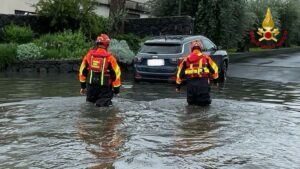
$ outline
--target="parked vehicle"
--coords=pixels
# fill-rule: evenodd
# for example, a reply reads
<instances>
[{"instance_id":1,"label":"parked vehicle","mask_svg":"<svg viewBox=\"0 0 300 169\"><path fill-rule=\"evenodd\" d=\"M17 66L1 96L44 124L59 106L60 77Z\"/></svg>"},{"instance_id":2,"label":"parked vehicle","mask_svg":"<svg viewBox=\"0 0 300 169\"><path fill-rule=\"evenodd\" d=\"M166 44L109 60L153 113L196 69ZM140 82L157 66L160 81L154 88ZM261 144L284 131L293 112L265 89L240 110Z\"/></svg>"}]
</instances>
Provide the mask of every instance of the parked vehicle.
<instances>
[{"instance_id":1,"label":"parked vehicle","mask_svg":"<svg viewBox=\"0 0 300 169\"><path fill-rule=\"evenodd\" d=\"M191 52L190 46L192 41L198 40L202 42L204 47L203 52L211 57L216 63L219 67L219 76L218 81L222 82L226 80L226 76L229 60L227 52L216 46L212 41L205 37L199 35L195 36L189 35L174 35L170 36L163 36L155 37L151 39L146 41L141 49L135 58L134 64L135 70L134 77L135 81L150 80L155 80L176 81L176 72L177 66L180 60Z\"/></svg>"}]
</instances>

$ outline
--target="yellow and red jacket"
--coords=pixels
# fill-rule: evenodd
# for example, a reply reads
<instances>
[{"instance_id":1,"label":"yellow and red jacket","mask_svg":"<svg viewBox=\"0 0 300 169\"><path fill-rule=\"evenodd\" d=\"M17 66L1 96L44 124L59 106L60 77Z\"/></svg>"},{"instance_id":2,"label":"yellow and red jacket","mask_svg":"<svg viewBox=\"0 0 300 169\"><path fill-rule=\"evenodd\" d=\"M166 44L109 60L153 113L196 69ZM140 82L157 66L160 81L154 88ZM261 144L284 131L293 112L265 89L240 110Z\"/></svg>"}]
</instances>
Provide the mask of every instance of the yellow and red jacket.
<instances>
[{"instance_id":1,"label":"yellow and red jacket","mask_svg":"<svg viewBox=\"0 0 300 169\"><path fill-rule=\"evenodd\" d=\"M196 50L182 60L178 67L176 77L176 84L180 85L182 82L182 80L185 76L187 79L194 78L202 78L200 77L206 78L210 78L217 79L218 77L218 67L215 63L209 56L205 55L199 51Z\"/></svg>"},{"instance_id":2,"label":"yellow and red jacket","mask_svg":"<svg viewBox=\"0 0 300 169\"><path fill-rule=\"evenodd\" d=\"M114 56L113 55L102 48L96 48L98 49L93 49L88 52L84 57L81 64L79 72L79 79L82 85L82 88L85 88L85 83L91 84L102 85L100 86L107 85L111 85L114 87L120 87L121 85L121 71L119 66Z\"/></svg>"}]
</instances>

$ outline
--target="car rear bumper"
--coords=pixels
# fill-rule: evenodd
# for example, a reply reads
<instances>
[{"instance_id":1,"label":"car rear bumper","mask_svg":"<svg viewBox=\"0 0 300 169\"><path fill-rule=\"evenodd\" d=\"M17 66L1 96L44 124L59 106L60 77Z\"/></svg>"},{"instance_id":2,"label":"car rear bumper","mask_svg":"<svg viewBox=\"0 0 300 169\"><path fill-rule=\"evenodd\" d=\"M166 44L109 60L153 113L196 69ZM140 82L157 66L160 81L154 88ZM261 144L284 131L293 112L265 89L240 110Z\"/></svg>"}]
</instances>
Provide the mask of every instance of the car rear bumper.
<instances>
[{"instance_id":1,"label":"car rear bumper","mask_svg":"<svg viewBox=\"0 0 300 169\"><path fill-rule=\"evenodd\" d=\"M175 81L176 79L176 67L169 67L157 68L153 68L142 66L136 66L135 69L134 78L137 80L143 80L160 81Z\"/></svg>"}]
</instances>

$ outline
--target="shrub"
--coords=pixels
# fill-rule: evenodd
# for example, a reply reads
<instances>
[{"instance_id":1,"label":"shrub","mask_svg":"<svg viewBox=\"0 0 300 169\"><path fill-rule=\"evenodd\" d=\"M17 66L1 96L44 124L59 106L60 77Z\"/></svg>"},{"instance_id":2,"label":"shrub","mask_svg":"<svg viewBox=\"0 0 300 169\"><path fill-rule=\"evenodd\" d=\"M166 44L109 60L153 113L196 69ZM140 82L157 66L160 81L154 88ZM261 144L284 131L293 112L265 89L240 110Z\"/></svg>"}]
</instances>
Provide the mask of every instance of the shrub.
<instances>
[{"instance_id":1,"label":"shrub","mask_svg":"<svg viewBox=\"0 0 300 169\"><path fill-rule=\"evenodd\" d=\"M29 43L27 44L23 44L18 46L17 51L17 59L20 60L24 60L37 59L41 59L42 57L42 50L44 50L40 47L39 47L33 43Z\"/></svg>"},{"instance_id":2,"label":"shrub","mask_svg":"<svg viewBox=\"0 0 300 169\"><path fill-rule=\"evenodd\" d=\"M85 21L81 22L80 27L81 31L90 39L94 39L93 40L99 35L102 33L108 32L109 23L108 19L101 16L95 15L97 14L91 14L93 15L89 15L85 16L84 20Z\"/></svg>"},{"instance_id":3,"label":"shrub","mask_svg":"<svg viewBox=\"0 0 300 169\"><path fill-rule=\"evenodd\" d=\"M44 50L42 54L43 54L43 58L46 59L60 59L61 58L60 55L60 50L56 49L46 49L48 50Z\"/></svg>"},{"instance_id":4,"label":"shrub","mask_svg":"<svg viewBox=\"0 0 300 169\"><path fill-rule=\"evenodd\" d=\"M73 33L72 31L68 30L63 32L52 34L47 34L42 36L38 39L34 41L35 44L46 49L59 49L64 48L69 50L80 49L84 48L89 47L89 43L86 43L86 38L82 32L78 31Z\"/></svg>"},{"instance_id":5,"label":"shrub","mask_svg":"<svg viewBox=\"0 0 300 169\"><path fill-rule=\"evenodd\" d=\"M41 36L40 38L34 41L34 43L43 48L46 49L43 53L45 59L56 59L77 58L81 58L88 50L91 44L86 42L86 38L82 32L78 31L73 33L72 31L65 31L61 33L49 34Z\"/></svg>"},{"instance_id":6,"label":"shrub","mask_svg":"<svg viewBox=\"0 0 300 169\"><path fill-rule=\"evenodd\" d=\"M80 58L84 56L87 53L88 49L81 49L73 51L68 50L68 49L63 48L61 49L52 49L44 50L43 53L43 58L48 59L67 59Z\"/></svg>"},{"instance_id":7,"label":"shrub","mask_svg":"<svg viewBox=\"0 0 300 169\"><path fill-rule=\"evenodd\" d=\"M128 44L131 50L133 50L134 53L137 53L141 46L140 45L142 41L143 40L139 37L135 35L131 34L122 34L120 35L116 35L114 38L118 40L125 40Z\"/></svg>"},{"instance_id":8,"label":"shrub","mask_svg":"<svg viewBox=\"0 0 300 169\"><path fill-rule=\"evenodd\" d=\"M3 38L5 42L14 43L19 43L19 44L23 43L27 43L32 41L34 36L34 34L30 27L25 27L19 26L12 24L5 26L4 29L3 34Z\"/></svg>"},{"instance_id":9,"label":"shrub","mask_svg":"<svg viewBox=\"0 0 300 169\"><path fill-rule=\"evenodd\" d=\"M52 30L59 31L66 29L78 30L79 29L81 24L87 21L85 20L96 13L94 11L96 7L96 5L95 0L39 0L37 4L35 5L36 11L38 15L49 19L49 25L48 25Z\"/></svg>"},{"instance_id":10,"label":"shrub","mask_svg":"<svg viewBox=\"0 0 300 169\"><path fill-rule=\"evenodd\" d=\"M17 46L16 44L0 44L0 69L2 69L7 65L12 63L16 60L16 56Z\"/></svg>"},{"instance_id":11,"label":"shrub","mask_svg":"<svg viewBox=\"0 0 300 169\"><path fill-rule=\"evenodd\" d=\"M123 40L119 41L115 39L112 39L110 44L109 51L116 56L116 57L119 62L128 64L132 63L133 60L135 55L134 54L132 50L131 51L126 41Z\"/></svg>"}]
</instances>

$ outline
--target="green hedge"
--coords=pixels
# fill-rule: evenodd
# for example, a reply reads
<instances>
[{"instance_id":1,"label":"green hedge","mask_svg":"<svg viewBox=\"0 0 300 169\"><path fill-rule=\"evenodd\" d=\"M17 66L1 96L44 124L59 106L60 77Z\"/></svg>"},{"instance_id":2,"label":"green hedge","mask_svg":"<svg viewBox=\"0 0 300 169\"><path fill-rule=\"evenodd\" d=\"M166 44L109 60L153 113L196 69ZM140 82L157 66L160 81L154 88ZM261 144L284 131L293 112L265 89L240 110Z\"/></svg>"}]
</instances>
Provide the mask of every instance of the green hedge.
<instances>
[{"instance_id":1,"label":"green hedge","mask_svg":"<svg viewBox=\"0 0 300 169\"><path fill-rule=\"evenodd\" d=\"M12 43L0 44L0 68L4 68L8 64L12 63L17 60L26 60L49 59L67 59L82 58L88 51L92 47L93 43L88 41L84 34L79 31L75 32L69 31L65 31L63 32L43 35L37 39L30 43L26 43L19 45ZM142 40L138 37L131 34L126 35L118 35L118 39L125 39L123 40L112 39L109 50L111 52L115 55L119 62L124 63L131 63L135 55L135 53L130 49L135 49L136 53L140 47Z\"/></svg>"},{"instance_id":2,"label":"green hedge","mask_svg":"<svg viewBox=\"0 0 300 169\"><path fill-rule=\"evenodd\" d=\"M107 32L108 32L108 27L109 27L108 23L109 23L108 19L101 16L96 15L98 14L92 14L94 15L85 16L84 21L83 20L80 24L80 29L85 35L89 39L93 40L102 33Z\"/></svg>"},{"instance_id":3,"label":"green hedge","mask_svg":"<svg viewBox=\"0 0 300 169\"><path fill-rule=\"evenodd\" d=\"M73 32L69 30L65 30L67 31L51 34L47 34L42 36L38 39L35 40L34 43L46 49L58 49L63 48L67 49L72 50L79 48L85 48L89 46L88 42L87 44L85 35L81 32L79 31Z\"/></svg>"},{"instance_id":4,"label":"green hedge","mask_svg":"<svg viewBox=\"0 0 300 169\"><path fill-rule=\"evenodd\" d=\"M12 44L0 44L0 69L2 69L7 65L13 63L16 59L16 57L17 45L15 44L10 43Z\"/></svg>"},{"instance_id":5,"label":"green hedge","mask_svg":"<svg viewBox=\"0 0 300 169\"><path fill-rule=\"evenodd\" d=\"M38 39L34 41L34 43L41 47L45 49L42 54L44 59L55 59L74 58L81 58L89 49L92 43L88 43L85 36L82 32L78 31L77 32L67 31L63 31L65 32L50 34L44 35L42 36Z\"/></svg>"},{"instance_id":6,"label":"green hedge","mask_svg":"<svg viewBox=\"0 0 300 169\"><path fill-rule=\"evenodd\" d=\"M20 43L18 44L28 43L32 41L34 37L34 34L30 27L14 25L15 24L11 24L6 26L5 26L3 30L3 38L5 42L10 43Z\"/></svg>"},{"instance_id":7,"label":"green hedge","mask_svg":"<svg viewBox=\"0 0 300 169\"><path fill-rule=\"evenodd\" d=\"M81 49L73 50L73 51L63 48L59 49L50 49L44 50L42 54L44 59L68 59L81 58L87 53L89 49Z\"/></svg>"}]
</instances>

